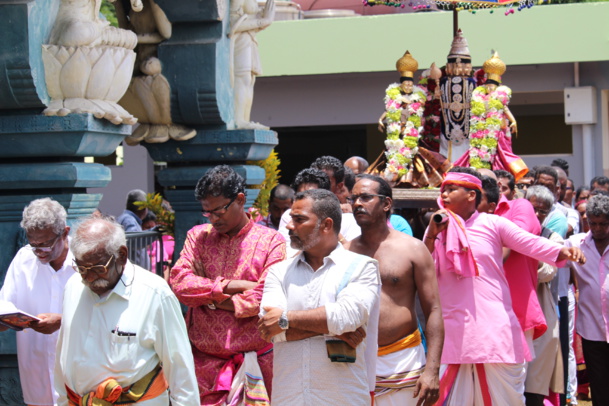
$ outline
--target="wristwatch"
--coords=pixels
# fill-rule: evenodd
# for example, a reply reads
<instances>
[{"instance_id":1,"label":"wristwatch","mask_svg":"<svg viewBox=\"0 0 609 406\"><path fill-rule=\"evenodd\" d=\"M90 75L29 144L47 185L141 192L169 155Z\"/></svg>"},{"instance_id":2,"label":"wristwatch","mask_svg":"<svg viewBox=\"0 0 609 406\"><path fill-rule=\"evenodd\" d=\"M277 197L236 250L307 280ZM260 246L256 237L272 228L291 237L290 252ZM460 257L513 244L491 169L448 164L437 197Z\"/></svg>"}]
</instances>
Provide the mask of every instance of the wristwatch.
<instances>
[{"instance_id":1,"label":"wristwatch","mask_svg":"<svg viewBox=\"0 0 609 406\"><path fill-rule=\"evenodd\" d=\"M287 316L287 311L284 311L280 317L278 323L279 327L283 330L287 330L289 327L289 322Z\"/></svg>"}]
</instances>

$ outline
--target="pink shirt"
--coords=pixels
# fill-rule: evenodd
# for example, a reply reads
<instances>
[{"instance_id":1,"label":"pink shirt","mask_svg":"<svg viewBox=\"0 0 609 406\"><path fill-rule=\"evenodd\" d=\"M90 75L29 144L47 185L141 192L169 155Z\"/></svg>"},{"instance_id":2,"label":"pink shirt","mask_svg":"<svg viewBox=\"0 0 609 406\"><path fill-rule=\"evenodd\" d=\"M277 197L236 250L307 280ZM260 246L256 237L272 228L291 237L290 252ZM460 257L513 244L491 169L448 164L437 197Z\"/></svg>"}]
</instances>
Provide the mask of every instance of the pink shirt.
<instances>
[{"instance_id":1,"label":"pink shirt","mask_svg":"<svg viewBox=\"0 0 609 406\"><path fill-rule=\"evenodd\" d=\"M584 265L577 263L569 263L576 270L579 292L578 312L576 322L577 331L583 338L593 341L609 342L609 247L605 249L601 257L596 247L590 232L574 235L565 241L565 246L579 247L585 255L586 261Z\"/></svg>"},{"instance_id":2,"label":"pink shirt","mask_svg":"<svg viewBox=\"0 0 609 406\"><path fill-rule=\"evenodd\" d=\"M509 221L498 216L476 212L465 222L469 243L479 270L479 276L471 277L462 277L454 273L437 271L440 297L445 329L445 337L441 363L448 364L490 363L520 363L531 359L522 329L512 308L512 302L507 281L502 264L502 246L507 247L545 262L554 263L562 246L524 231ZM445 244L445 231L435 241L434 258L437 264L438 257Z\"/></svg>"},{"instance_id":3,"label":"pink shirt","mask_svg":"<svg viewBox=\"0 0 609 406\"><path fill-rule=\"evenodd\" d=\"M285 258L285 241L278 232L257 224L251 220L233 237L219 233L209 224L195 226L189 231L180 257L171 271L170 284L179 301L189 307L186 317L187 328L193 351L196 372L201 398L201 405L218 405L226 398L227 392L219 392L215 390L216 377L228 358L238 353L261 350L269 344L260 337L257 325L264 283L269 267ZM222 292L230 280L245 280L259 282L255 288L232 296L235 312L208 308L208 303L226 301L230 296ZM259 361L269 393L271 383L272 357L271 352Z\"/></svg>"},{"instance_id":4,"label":"pink shirt","mask_svg":"<svg viewBox=\"0 0 609 406\"><path fill-rule=\"evenodd\" d=\"M524 332L534 328L533 335L534 340L539 337L547 330L547 324L537 297L537 273L538 261L520 253L513 251L503 265L511 294L513 309ZM517 199L510 201L502 196L494 213L511 221L522 229L534 235L540 235L541 227L530 202L525 199Z\"/></svg>"}]
</instances>

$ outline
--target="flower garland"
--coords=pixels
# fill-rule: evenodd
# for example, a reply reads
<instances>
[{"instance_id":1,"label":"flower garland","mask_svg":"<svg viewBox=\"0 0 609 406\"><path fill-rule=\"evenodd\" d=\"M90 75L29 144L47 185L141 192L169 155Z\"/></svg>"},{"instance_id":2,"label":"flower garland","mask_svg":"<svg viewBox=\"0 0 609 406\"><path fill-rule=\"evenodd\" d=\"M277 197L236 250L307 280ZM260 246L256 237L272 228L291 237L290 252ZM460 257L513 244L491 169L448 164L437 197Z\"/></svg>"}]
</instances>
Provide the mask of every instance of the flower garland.
<instances>
[{"instance_id":1,"label":"flower garland","mask_svg":"<svg viewBox=\"0 0 609 406\"><path fill-rule=\"evenodd\" d=\"M423 113L424 121L422 136L425 147L435 152L439 152L439 147L441 131L441 105L439 97L438 98L434 97L434 93L438 85L434 79L429 79L429 70L425 70L422 75L418 83L428 91Z\"/></svg>"},{"instance_id":2,"label":"flower garland","mask_svg":"<svg viewBox=\"0 0 609 406\"><path fill-rule=\"evenodd\" d=\"M384 177L394 181L396 173L400 177L406 174L412 161L418 150L419 139L423 129L422 124L425 102L427 98L425 90L418 86L413 86L412 94L403 94L400 89L400 84L395 83L386 88L386 95L384 99L386 111L385 117L387 138L385 142L387 162ZM407 108L408 118L406 123L402 123L401 119L404 108Z\"/></svg>"},{"instance_id":3,"label":"flower garland","mask_svg":"<svg viewBox=\"0 0 609 406\"><path fill-rule=\"evenodd\" d=\"M512 93L510 88L506 86L499 86L489 95L485 86L480 86L473 90L471 104L469 161L471 167L476 168L484 168L491 169L497 151L498 141L501 137L510 137L511 135L505 125L505 114L504 107L509 103Z\"/></svg>"}]
</instances>

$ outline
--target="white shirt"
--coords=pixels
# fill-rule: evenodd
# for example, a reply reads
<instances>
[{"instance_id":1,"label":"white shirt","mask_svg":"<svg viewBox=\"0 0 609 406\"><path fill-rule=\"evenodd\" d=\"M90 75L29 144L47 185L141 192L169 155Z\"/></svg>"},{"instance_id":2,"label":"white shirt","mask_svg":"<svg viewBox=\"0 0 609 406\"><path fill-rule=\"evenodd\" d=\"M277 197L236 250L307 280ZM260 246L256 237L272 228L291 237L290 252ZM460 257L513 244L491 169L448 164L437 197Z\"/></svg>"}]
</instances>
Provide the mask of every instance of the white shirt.
<instances>
[{"instance_id":1,"label":"white shirt","mask_svg":"<svg viewBox=\"0 0 609 406\"><path fill-rule=\"evenodd\" d=\"M0 292L0 300L11 302L20 310L33 315L44 313L62 313L62 304L64 288L69 278L75 274L72 264L73 256L69 250L61 269L56 271L48 264L42 264L27 246L20 249L12 261L7 272L5 281ZM16 333L18 363L24 402L31 405L42 404L46 405L57 404L57 394L54 389L53 378L55 359L55 349L59 332L48 334L39 333L31 329L26 329Z\"/></svg>"},{"instance_id":2,"label":"white shirt","mask_svg":"<svg viewBox=\"0 0 609 406\"><path fill-rule=\"evenodd\" d=\"M586 259L586 263L582 264L574 262L568 262L575 270L578 279L579 299L577 304L578 312L576 322L577 333L587 340L609 343L609 247L606 247L601 256L596 247L595 242L590 232L571 236L565 243L566 247L577 247L581 249Z\"/></svg>"},{"instance_id":3,"label":"white shirt","mask_svg":"<svg viewBox=\"0 0 609 406\"><path fill-rule=\"evenodd\" d=\"M155 398L137 404L144 406L167 406L170 399L173 406L199 406L199 394L194 369L194 362L183 316L177 299L163 279L127 261L122 277L112 291L101 298L83 284L81 276L77 274L67 282L64 299L64 313L58 341L55 377L55 386L60 396L58 405L67 406L65 384L81 396L96 389L101 382L110 377L116 379L123 388L132 384L150 372L160 361L169 386L170 396L167 392Z\"/></svg>"},{"instance_id":4,"label":"white shirt","mask_svg":"<svg viewBox=\"0 0 609 406\"><path fill-rule=\"evenodd\" d=\"M379 301L381 284L377 260L347 251L339 244L333 252L325 258L322 266L315 272L305 260L303 253L271 267L266 280L260 309L266 306L277 307L287 310L308 310L325 306L329 335L333 336L352 331L362 326L367 330L367 338L356 348L356 363L331 362L328 358L324 335L296 341L275 340L273 374L273 406L336 405L370 405L370 392L373 388L376 364ZM350 275L345 276L352 263L357 263Z\"/></svg>"},{"instance_id":5,"label":"white shirt","mask_svg":"<svg viewBox=\"0 0 609 406\"><path fill-rule=\"evenodd\" d=\"M353 240L361 235L361 229L357 223L352 213L342 213L340 233L347 241ZM286 258L291 258L299 251L292 248L290 244L289 232L287 229L287 225L291 220L291 208L285 211L280 220L278 231L284 238L286 242Z\"/></svg>"}]
</instances>

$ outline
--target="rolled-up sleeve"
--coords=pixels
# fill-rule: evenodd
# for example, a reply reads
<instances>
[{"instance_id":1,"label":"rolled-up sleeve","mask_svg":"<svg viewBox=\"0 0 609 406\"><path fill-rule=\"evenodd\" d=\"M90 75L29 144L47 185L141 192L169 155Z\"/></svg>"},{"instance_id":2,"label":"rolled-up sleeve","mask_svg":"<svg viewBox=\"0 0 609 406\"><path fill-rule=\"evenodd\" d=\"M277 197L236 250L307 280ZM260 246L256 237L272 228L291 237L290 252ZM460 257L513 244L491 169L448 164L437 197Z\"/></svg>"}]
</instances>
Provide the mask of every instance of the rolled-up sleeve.
<instances>
[{"instance_id":1,"label":"rolled-up sleeve","mask_svg":"<svg viewBox=\"0 0 609 406\"><path fill-rule=\"evenodd\" d=\"M327 303L325 306L328 330L331 335L338 335L348 332L354 331L359 327L367 323L375 302L379 298L380 292L380 278L377 261L372 259L365 261L360 272L355 273L345 288L338 294L336 303Z\"/></svg>"}]
</instances>

